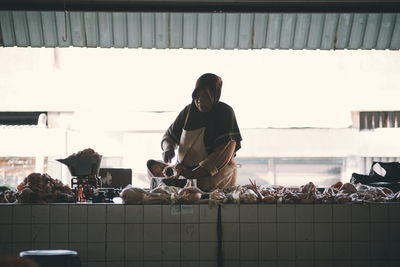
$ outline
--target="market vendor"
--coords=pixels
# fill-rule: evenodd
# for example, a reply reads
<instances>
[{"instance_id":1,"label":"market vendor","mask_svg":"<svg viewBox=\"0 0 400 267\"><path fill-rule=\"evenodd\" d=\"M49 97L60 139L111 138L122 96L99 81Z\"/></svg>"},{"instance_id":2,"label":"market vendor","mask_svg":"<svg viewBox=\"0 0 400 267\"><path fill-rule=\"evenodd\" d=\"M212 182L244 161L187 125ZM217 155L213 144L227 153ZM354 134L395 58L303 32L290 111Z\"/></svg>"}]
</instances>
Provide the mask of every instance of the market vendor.
<instances>
[{"instance_id":1,"label":"market vendor","mask_svg":"<svg viewBox=\"0 0 400 267\"><path fill-rule=\"evenodd\" d=\"M150 160L147 165L149 169L149 175L156 176L165 176L165 172L160 172L175 156L175 149L178 148L177 161L175 168L178 174L189 179L197 179L197 186L204 191L210 191L218 188L222 189L236 184L237 168L234 158L237 150L241 147L240 142L242 139L233 109L225 103L219 101L221 95L222 81L220 77L214 74L207 73L199 77L196 83L195 88L192 94L192 102L183 109L164 135L161 143L164 163Z\"/></svg>"}]
</instances>

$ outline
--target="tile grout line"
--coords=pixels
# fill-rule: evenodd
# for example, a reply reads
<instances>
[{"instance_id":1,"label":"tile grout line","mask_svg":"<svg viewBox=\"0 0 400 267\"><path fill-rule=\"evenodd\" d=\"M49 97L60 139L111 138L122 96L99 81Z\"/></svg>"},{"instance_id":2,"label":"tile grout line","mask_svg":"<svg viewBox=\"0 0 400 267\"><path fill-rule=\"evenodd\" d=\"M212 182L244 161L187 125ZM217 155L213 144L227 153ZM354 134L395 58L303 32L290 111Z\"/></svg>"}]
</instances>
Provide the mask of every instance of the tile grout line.
<instances>
[{"instance_id":1,"label":"tile grout line","mask_svg":"<svg viewBox=\"0 0 400 267\"><path fill-rule=\"evenodd\" d=\"M11 244L12 246L15 242L14 241L14 224L15 226L14 220L15 216L14 215L14 206L11 206L11 217L12 215L11 220ZM11 247L11 254L15 255L14 249L15 248Z\"/></svg>"},{"instance_id":2,"label":"tile grout line","mask_svg":"<svg viewBox=\"0 0 400 267\"><path fill-rule=\"evenodd\" d=\"M238 217L239 233L239 261L241 266L242 261L241 252L242 254L241 243L242 245L241 240L242 237L241 232L241 225L240 214L241 204L239 201L238 210Z\"/></svg>"},{"instance_id":3,"label":"tile grout line","mask_svg":"<svg viewBox=\"0 0 400 267\"><path fill-rule=\"evenodd\" d=\"M196 221L198 230L198 234L197 232L198 236L197 239L199 243L199 251L200 249L200 224L201 226L200 221L200 209L199 204L193 204L196 205L197 213L196 218L197 216L197 221Z\"/></svg>"},{"instance_id":4,"label":"tile grout line","mask_svg":"<svg viewBox=\"0 0 400 267\"><path fill-rule=\"evenodd\" d=\"M142 208L142 260L143 266L145 262L144 251L144 225L145 221L144 216L145 218L144 214L146 209L145 210L145 206L143 203Z\"/></svg>"},{"instance_id":5,"label":"tile grout line","mask_svg":"<svg viewBox=\"0 0 400 267\"><path fill-rule=\"evenodd\" d=\"M313 218L312 222L313 228L313 266L315 267L316 265L315 256L316 248L315 250L316 245L315 230L316 226L315 228L316 221L315 223L316 217L316 210L314 202L313 205Z\"/></svg>"},{"instance_id":6,"label":"tile grout line","mask_svg":"<svg viewBox=\"0 0 400 267\"><path fill-rule=\"evenodd\" d=\"M161 245L161 255L162 267L164 264L164 252L163 235L163 214L162 209L163 205L162 204L158 206L160 206L160 229L161 227L160 231L161 237L160 235Z\"/></svg>"},{"instance_id":7,"label":"tile grout line","mask_svg":"<svg viewBox=\"0 0 400 267\"><path fill-rule=\"evenodd\" d=\"M276 260L279 264L279 255L278 248L279 250L278 243L278 211L277 213L278 209L278 205L276 202L275 207L275 239L276 245L275 243L276 251Z\"/></svg>"},{"instance_id":8,"label":"tile grout line","mask_svg":"<svg viewBox=\"0 0 400 267\"><path fill-rule=\"evenodd\" d=\"M332 250L331 248L333 262L335 261L334 254L334 224L333 207L331 203L331 226L332 224L331 229L331 238Z\"/></svg>"},{"instance_id":9,"label":"tile grout line","mask_svg":"<svg viewBox=\"0 0 400 267\"><path fill-rule=\"evenodd\" d=\"M126 214L127 214L126 210L126 206L125 205L121 206L123 207L124 218L122 226L123 230L123 262L123 266L126 267L127 264L125 263L127 262L126 258L126 233L126 223L127 219Z\"/></svg>"},{"instance_id":10,"label":"tile grout line","mask_svg":"<svg viewBox=\"0 0 400 267\"><path fill-rule=\"evenodd\" d=\"M67 229L67 243L69 248L70 238L70 205L68 205L67 208L67 218L68 216L67 222L68 220Z\"/></svg>"},{"instance_id":11,"label":"tile grout line","mask_svg":"<svg viewBox=\"0 0 400 267\"><path fill-rule=\"evenodd\" d=\"M216 229L216 240L214 239L215 240L211 239L215 242L217 242L217 263L218 267L220 267L224 266L225 262L225 259L223 251L223 242L222 237L223 239L222 230L221 212L221 208L222 207L218 206L216 228L213 229ZM200 207L199 209L199 222L200 220Z\"/></svg>"},{"instance_id":12,"label":"tile grout line","mask_svg":"<svg viewBox=\"0 0 400 267\"><path fill-rule=\"evenodd\" d=\"M32 236L33 238L33 232L32 217L32 205L29 205L30 209L30 239L29 241L30 245L30 249L32 249L33 245Z\"/></svg>"},{"instance_id":13,"label":"tile grout line","mask_svg":"<svg viewBox=\"0 0 400 267\"><path fill-rule=\"evenodd\" d=\"M369 236L368 242L369 254L369 266L371 266L371 263L373 259L372 258L372 250L371 246L372 248L371 235L371 205L369 204L367 204L368 210L368 220Z\"/></svg>"},{"instance_id":14,"label":"tile grout line","mask_svg":"<svg viewBox=\"0 0 400 267\"><path fill-rule=\"evenodd\" d=\"M197 234L196 243L198 244L197 248L198 246L198 249L199 265L201 260L200 253L201 255L200 243L201 245L200 240L200 226L201 225L197 224ZM193 226L194 225L196 224L192 222ZM182 209L182 204L181 207ZM181 215L182 217L182 212Z\"/></svg>"},{"instance_id":15,"label":"tile grout line","mask_svg":"<svg viewBox=\"0 0 400 267\"><path fill-rule=\"evenodd\" d=\"M104 258L105 258L104 262L105 260L105 265L107 265L107 257L108 241L108 229L109 221L108 223L109 211L109 207L112 207L107 205L106 210L106 220L105 237L105 245L104 249L105 253Z\"/></svg>"},{"instance_id":16,"label":"tile grout line","mask_svg":"<svg viewBox=\"0 0 400 267\"><path fill-rule=\"evenodd\" d=\"M48 217L47 215L48 223L48 243L47 247L49 248L50 246L51 234L50 225L51 227L50 218L50 207L52 206L47 206L48 208Z\"/></svg>"},{"instance_id":17,"label":"tile grout line","mask_svg":"<svg viewBox=\"0 0 400 267\"><path fill-rule=\"evenodd\" d=\"M88 261L88 257L89 241L89 206L87 206L86 209L86 255L85 257L87 263Z\"/></svg>"},{"instance_id":18,"label":"tile grout line","mask_svg":"<svg viewBox=\"0 0 400 267\"><path fill-rule=\"evenodd\" d=\"M260 250L261 246L260 229L259 224L260 226L259 209L259 205L258 203L254 206L256 206L257 218L257 239L258 259L258 265L261 265L262 260L261 259L261 255ZM262 202L261 204L263 204Z\"/></svg>"},{"instance_id":19,"label":"tile grout line","mask_svg":"<svg viewBox=\"0 0 400 267\"><path fill-rule=\"evenodd\" d=\"M352 204L348 204L350 207L350 223L349 221L350 227L350 266L353 266L353 243L352 232L353 224L352 220L353 216L353 206Z\"/></svg>"},{"instance_id":20,"label":"tile grout line","mask_svg":"<svg viewBox=\"0 0 400 267\"><path fill-rule=\"evenodd\" d=\"M182 266L182 232L181 219L181 215L179 212L179 240L180 244L179 248L180 258L180 266ZM173 207L171 205L169 210L172 216L171 208Z\"/></svg>"},{"instance_id":21,"label":"tile grout line","mask_svg":"<svg viewBox=\"0 0 400 267\"><path fill-rule=\"evenodd\" d=\"M293 241L294 245L294 261L296 265L297 262L297 250L296 235L297 231L296 233L296 227L297 217L296 219L297 211L297 204L294 204L294 221L293 219L294 223L294 243Z\"/></svg>"}]
</instances>

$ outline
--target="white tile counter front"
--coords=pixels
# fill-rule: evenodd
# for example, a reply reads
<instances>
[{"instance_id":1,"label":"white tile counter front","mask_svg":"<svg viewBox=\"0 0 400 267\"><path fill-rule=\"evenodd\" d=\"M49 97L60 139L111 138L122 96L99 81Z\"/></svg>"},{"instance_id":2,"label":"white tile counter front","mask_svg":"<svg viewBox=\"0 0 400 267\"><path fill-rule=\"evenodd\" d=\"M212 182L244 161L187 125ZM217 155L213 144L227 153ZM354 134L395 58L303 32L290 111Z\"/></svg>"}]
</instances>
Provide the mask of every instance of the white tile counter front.
<instances>
[{"instance_id":1,"label":"white tile counter front","mask_svg":"<svg viewBox=\"0 0 400 267\"><path fill-rule=\"evenodd\" d=\"M20 251L32 249L70 249L78 251L84 267L95 267L110 266L115 267L146 266L218 266L217 260L218 236L217 230L218 208L205 205L127 205L105 204L52 204L46 205L0 204L0 256L11 255L18 255ZM400 266L400 203L380 204L284 204L280 205L262 204L255 205L245 204L240 205L230 204L221 207L222 251L225 266L394 266Z\"/></svg>"}]
</instances>

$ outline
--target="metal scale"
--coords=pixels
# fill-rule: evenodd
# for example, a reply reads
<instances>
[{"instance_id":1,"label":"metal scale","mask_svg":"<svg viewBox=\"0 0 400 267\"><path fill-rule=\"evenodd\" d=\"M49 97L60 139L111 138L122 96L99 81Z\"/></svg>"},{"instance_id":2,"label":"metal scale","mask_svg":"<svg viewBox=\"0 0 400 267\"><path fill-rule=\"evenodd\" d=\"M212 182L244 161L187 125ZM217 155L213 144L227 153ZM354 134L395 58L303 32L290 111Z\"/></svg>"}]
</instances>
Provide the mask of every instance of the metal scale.
<instances>
[{"instance_id":1,"label":"metal scale","mask_svg":"<svg viewBox=\"0 0 400 267\"><path fill-rule=\"evenodd\" d=\"M71 188L77 196L79 202L84 202L90 200L92 200L96 189L101 187L101 179L98 177L102 156L96 155L85 155L83 156L68 157L64 159L58 159L56 160L66 165L68 168L72 177L71 180Z\"/></svg>"}]
</instances>

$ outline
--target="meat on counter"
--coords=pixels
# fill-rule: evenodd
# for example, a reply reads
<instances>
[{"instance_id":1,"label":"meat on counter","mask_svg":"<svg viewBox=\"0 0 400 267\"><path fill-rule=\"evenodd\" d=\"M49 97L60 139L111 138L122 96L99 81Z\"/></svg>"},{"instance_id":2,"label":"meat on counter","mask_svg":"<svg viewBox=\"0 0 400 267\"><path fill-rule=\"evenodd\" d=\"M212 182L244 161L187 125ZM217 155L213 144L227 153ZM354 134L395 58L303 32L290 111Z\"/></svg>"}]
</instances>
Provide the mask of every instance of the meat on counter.
<instances>
[{"instance_id":1,"label":"meat on counter","mask_svg":"<svg viewBox=\"0 0 400 267\"><path fill-rule=\"evenodd\" d=\"M60 180L54 179L47 174L35 173L30 173L17 187L17 203L69 203L76 202L76 198L74 193L71 190L68 185L64 185Z\"/></svg>"}]
</instances>

